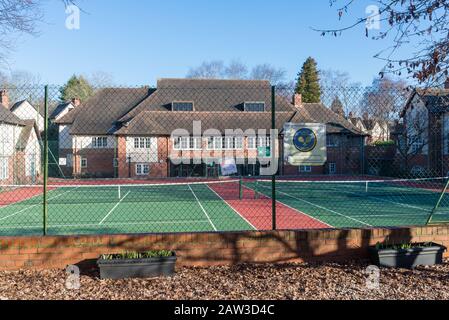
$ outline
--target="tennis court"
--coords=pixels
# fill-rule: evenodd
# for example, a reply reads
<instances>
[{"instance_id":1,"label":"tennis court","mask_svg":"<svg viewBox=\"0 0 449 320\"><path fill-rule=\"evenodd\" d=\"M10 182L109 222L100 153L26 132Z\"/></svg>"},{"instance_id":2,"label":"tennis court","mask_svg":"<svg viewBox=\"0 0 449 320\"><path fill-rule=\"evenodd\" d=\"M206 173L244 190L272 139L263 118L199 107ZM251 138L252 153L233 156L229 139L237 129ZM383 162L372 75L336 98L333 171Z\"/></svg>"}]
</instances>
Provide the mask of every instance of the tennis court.
<instances>
[{"instance_id":1,"label":"tennis court","mask_svg":"<svg viewBox=\"0 0 449 320\"><path fill-rule=\"evenodd\" d=\"M241 179L203 182L121 185L49 185L47 224L48 234L156 233L267 230L272 228L271 180ZM417 225L425 225L441 195L447 178L434 178L430 179L400 180L334 181L313 181L279 180L276 184L276 220L278 229L298 229L386 227ZM42 234L43 226L42 186L3 186L0 195L0 235L23 235ZM449 222L449 195L444 194L439 208L433 216L432 222Z\"/></svg>"}]
</instances>

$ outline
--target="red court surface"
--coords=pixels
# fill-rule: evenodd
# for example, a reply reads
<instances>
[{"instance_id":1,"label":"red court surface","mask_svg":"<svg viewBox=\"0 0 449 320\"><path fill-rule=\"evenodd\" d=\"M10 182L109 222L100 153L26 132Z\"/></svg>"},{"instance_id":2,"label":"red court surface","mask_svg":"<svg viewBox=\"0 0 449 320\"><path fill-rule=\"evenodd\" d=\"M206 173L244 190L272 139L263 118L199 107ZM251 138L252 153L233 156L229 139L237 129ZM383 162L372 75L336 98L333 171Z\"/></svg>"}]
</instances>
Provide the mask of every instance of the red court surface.
<instances>
[{"instance_id":1,"label":"red court surface","mask_svg":"<svg viewBox=\"0 0 449 320\"><path fill-rule=\"evenodd\" d=\"M272 199L260 194L257 200L254 190L244 187L242 199L235 193L236 188L230 188L220 184L216 184L209 187L218 194L224 201L258 230L272 230ZM277 229L327 229L332 228L330 225L313 218L295 209L289 207L277 201L276 206L276 225Z\"/></svg>"}]
</instances>

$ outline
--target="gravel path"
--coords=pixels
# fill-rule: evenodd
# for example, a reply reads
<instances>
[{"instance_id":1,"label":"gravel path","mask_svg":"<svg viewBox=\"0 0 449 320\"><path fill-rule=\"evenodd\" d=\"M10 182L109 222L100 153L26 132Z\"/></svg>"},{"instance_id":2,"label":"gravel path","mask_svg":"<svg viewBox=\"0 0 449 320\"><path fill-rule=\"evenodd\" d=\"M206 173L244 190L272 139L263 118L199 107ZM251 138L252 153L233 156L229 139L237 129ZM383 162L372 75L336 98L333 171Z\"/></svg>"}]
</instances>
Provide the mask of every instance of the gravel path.
<instances>
[{"instance_id":1,"label":"gravel path","mask_svg":"<svg viewBox=\"0 0 449 320\"><path fill-rule=\"evenodd\" d=\"M93 270L81 276L81 286L79 290L69 290L65 288L66 274L64 270L24 271L0 271L0 299L334 299L449 299L449 260L444 265L429 267L421 267L415 270L381 269L379 289L367 289L366 283L367 275L365 271L368 264L361 262L313 264L255 265L240 265L229 267L189 268L178 268L176 276L169 278L115 280L99 280L97 271Z\"/></svg>"}]
</instances>

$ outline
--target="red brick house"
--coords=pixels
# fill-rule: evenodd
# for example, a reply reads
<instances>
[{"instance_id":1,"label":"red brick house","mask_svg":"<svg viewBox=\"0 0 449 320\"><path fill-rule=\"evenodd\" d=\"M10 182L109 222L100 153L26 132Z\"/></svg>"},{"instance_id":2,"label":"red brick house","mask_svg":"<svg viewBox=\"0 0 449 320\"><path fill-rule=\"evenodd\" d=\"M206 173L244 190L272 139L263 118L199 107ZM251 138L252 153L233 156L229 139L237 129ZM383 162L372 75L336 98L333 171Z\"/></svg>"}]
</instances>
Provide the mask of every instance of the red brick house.
<instances>
[{"instance_id":1,"label":"red brick house","mask_svg":"<svg viewBox=\"0 0 449 320\"><path fill-rule=\"evenodd\" d=\"M436 176L447 175L449 172L449 81L446 81L446 89L415 89L410 96L401 113L402 122L398 124L395 132L397 148L396 160L401 166L404 171L416 175L427 175Z\"/></svg>"},{"instance_id":2,"label":"red brick house","mask_svg":"<svg viewBox=\"0 0 449 320\"><path fill-rule=\"evenodd\" d=\"M237 80L159 79L156 89L143 88L131 89L111 88L99 90L94 96L57 121L59 128L60 167L69 175L81 176L134 178L192 176L217 176L219 169L216 159L231 156L236 158L240 175L258 175L260 167L257 148L270 146L269 131L271 127L271 87L269 81ZM280 141L276 149L282 160L282 128L286 122L318 122L327 124L329 161L325 166L314 168L307 167L299 168L281 164L279 170L280 174L319 173L360 173L362 169L364 135L348 121L321 104L302 104L298 95L293 104L279 95L276 99L276 127L280 133ZM174 137L174 131L183 131ZM176 163L180 159L184 159L183 163Z\"/></svg>"}]
</instances>

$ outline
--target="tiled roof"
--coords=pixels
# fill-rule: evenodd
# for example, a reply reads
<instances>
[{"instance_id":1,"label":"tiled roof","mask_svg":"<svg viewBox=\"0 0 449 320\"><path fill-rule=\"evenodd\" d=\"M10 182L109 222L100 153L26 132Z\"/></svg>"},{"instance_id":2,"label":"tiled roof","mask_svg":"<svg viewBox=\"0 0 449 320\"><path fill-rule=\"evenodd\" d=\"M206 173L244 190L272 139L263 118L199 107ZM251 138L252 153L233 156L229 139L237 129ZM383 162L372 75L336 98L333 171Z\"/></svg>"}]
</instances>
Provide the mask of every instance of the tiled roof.
<instances>
[{"instance_id":1,"label":"tiled roof","mask_svg":"<svg viewBox=\"0 0 449 320\"><path fill-rule=\"evenodd\" d=\"M23 120L18 117L3 105L1 103L0 105L0 122L2 122L15 125L19 125L23 126L26 125L26 121Z\"/></svg>"},{"instance_id":2,"label":"tiled roof","mask_svg":"<svg viewBox=\"0 0 449 320\"><path fill-rule=\"evenodd\" d=\"M72 124L71 134L96 134L101 135L108 134L114 126L116 121L125 114L131 110L150 94L149 87L143 87L141 88L107 88L99 90L95 95L90 98L83 104L74 109L55 123L62 124Z\"/></svg>"}]
</instances>

